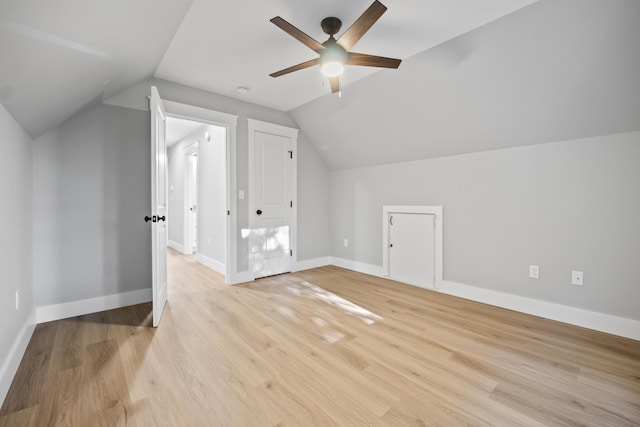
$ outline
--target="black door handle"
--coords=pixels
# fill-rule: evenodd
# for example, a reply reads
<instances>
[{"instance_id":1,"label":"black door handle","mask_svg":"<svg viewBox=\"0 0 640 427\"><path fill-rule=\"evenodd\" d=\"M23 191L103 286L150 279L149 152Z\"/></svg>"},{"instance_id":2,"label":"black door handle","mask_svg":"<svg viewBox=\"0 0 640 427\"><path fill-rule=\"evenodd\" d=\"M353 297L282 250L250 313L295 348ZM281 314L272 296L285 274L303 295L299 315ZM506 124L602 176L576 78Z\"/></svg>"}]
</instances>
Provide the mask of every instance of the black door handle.
<instances>
[{"instance_id":1,"label":"black door handle","mask_svg":"<svg viewBox=\"0 0 640 427\"><path fill-rule=\"evenodd\" d=\"M155 215L151 217L147 216L146 215L144 219L146 223L147 222L151 221L155 223L156 222L162 221L166 221L166 216L157 216Z\"/></svg>"},{"instance_id":2,"label":"black door handle","mask_svg":"<svg viewBox=\"0 0 640 427\"><path fill-rule=\"evenodd\" d=\"M257 215L261 215L262 213L262 212L259 208L256 212Z\"/></svg>"}]
</instances>

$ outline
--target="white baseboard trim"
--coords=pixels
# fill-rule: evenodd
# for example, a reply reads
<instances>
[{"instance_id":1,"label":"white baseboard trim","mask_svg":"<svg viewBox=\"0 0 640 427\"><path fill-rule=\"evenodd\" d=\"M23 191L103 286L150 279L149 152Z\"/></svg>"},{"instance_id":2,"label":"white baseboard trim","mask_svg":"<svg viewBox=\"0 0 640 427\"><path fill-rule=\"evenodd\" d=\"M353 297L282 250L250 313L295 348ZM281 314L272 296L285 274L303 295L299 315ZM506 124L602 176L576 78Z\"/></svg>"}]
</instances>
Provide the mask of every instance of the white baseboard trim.
<instances>
[{"instance_id":1,"label":"white baseboard trim","mask_svg":"<svg viewBox=\"0 0 640 427\"><path fill-rule=\"evenodd\" d=\"M184 249L183 245L174 241L170 240L168 240L167 246L168 246L174 249L179 252L184 254Z\"/></svg>"},{"instance_id":2,"label":"white baseboard trim","mask_svg":"<svg viewBox=\"0 0 640 427\"><path fill-rule=\"evenodd\" d=\"M331 265L355 271L362 273L371 275L379 277L384 277L384 271L382 266L378 266L360 262L351 260L344 259L335 257L331 257Z\"/></svg>"},{"instance_id":3,"label":"white baseboard trim","mask_svg":"<svg viewBox=\"0 0 640 427\"><path fill-rule=\"evenodd\" d=\"M52 305L37 307L36 312L37 323L41 323L83 315L148 302L152 300L152 288L145 289L116 294Z\"/></svg>"},{"instance_id":4,"label":"white baseboard trim","mask_svg":"<svg viewBox=\"0 0 640 427\"><path fill-rule=\"evenodd\" d=\"M436 284L436 290L443 293L516 311L598 331L612 334L640 341L640 321L558 304L506 293L448 281L443 281Z\"/></svg>"},{"instance_id":5,"label":"white baseboard trim","mask_svg":"<svg viewBox=\"0 0 640 427\"><path fill-rule=\"evenodd\" d=\"M226 268L225 264L199 253L196 257L197 261L211 269L225 276L226 274Z\"/></svg>"},{"instance_id":6,"label":"white baseboard trim","mask_svg":"<svg viewBox=\"0 0 640 427\"><path fill-rule=\"evenodd\" d=\"M227 285L235 285L250 282L254 282L255 278L254 274L248 271L244 272L237 272L232 274L226 278Z\"/></svg>"},{"instance_id":7,"label":"white baseboard trim","mask_svg":"<svg viewBox=\"0 0 640 427\"><path fill-rule=\"evenodd\" d=\"M12 345L8 353L0 366L0 407L2 406L20 364L34 331L36 324L36 312L34 309L25 322L18 335Z\"/></svg>"},{"instance_id":8,"label":"white baseboard trim","mask_svg":"<svg viewBox=\"0 0 640 427\"><path fill-rule=\"evenodd\" d=\"M302 271L305 270L331 265L331 257L320 257L322 258L317 258L306 260L299 261L295 263L295 264L292 268L292 272Z\"/></svg>"},{"instance_id":9,"label":"white baseboard trim","mask_svg":"<svg viewBox=\"0 0 640 427\"><path fill-rule=\"evenodd\" d=\"M588 310L535 299L444 280L436 283L435 291L455 296L548 319L636 340L640 340L640 321ZM330 264L343 268L379 277L385 278L383 267L340 258L332 257Z\"/></svg>"}]
</instances>

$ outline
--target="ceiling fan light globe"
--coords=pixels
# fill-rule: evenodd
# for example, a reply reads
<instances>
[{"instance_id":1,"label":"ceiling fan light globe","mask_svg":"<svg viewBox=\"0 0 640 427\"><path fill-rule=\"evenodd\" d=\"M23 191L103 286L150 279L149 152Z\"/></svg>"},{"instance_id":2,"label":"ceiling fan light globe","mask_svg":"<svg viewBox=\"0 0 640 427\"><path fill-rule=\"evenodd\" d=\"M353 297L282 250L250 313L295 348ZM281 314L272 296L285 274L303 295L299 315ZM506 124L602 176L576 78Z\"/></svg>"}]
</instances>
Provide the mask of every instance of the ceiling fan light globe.
<instances>
[{"instance_id":1,"label":"ceiling fan light globe","mask_svg":"<svg viewBox=\"0 0 640 427\"><path fill-rule=\"evenodd\" d=\"M321 71L325 77L334 77L339 76L343 73L344 69L343 63L337 62L326 62L321 67Z\"/></svg>"}]
</instances>

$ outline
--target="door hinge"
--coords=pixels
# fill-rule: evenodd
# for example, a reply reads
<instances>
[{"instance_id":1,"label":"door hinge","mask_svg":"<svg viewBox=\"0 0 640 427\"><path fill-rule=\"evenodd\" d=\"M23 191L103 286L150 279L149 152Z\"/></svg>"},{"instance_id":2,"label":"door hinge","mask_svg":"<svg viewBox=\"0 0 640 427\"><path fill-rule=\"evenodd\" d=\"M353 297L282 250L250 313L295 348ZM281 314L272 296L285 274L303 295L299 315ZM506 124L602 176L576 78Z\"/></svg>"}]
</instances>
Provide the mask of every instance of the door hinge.
<instances>
[{"instance_id":1,"label":"door hinge","mask_svg":"<svg viewBox=\"0 0 640 427\"><path fill-rule=\"evenodd\" d=\"M293 250L291 248L290 250L290 256L294 255L293 254Z\"/></svg>"},{"instance_id":2,"label":"door hinge","mask_svg":"<svg viewBox=\"0 0 640 427\"><path fill-rule=\"evenodd\" d=\"M291 200L290 202L290 208L294 207L293 206L293 202Z\"/></svg>"},{"instance_id":3,"label":"door hinge","mask_svg":"<svg viewBox=\"0 0 640 427\"><path fill-rule=\"evenodd\" d=\"M288 151L290 158L291 160L293 157L293 151L289 150L291 151Z\"/></svg>"}]
</instances>

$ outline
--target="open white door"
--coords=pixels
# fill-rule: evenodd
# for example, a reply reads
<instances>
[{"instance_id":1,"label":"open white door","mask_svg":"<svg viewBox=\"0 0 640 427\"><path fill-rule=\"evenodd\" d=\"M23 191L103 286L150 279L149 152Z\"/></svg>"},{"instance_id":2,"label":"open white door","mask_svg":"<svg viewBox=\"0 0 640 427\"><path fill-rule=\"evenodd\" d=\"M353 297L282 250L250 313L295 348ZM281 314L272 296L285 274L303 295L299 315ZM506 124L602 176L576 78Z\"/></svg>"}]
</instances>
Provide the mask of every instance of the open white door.
<instances>
[{"instance_id":1,"label":"open white door","mask_svg":"<svg viewBox=\"0 0 640 427\"><path fill-rule=\"evenodd\" d=\"M152 85L150 106L151 116L151 173L152 207L151 211L152 217L152 260L153 324L154 328L158 326L167 300L167 232L166 221L168 208L167 203L166 144L165 140L166 120L165 110L156 87Z\"/></svg>"}]
</instances>

